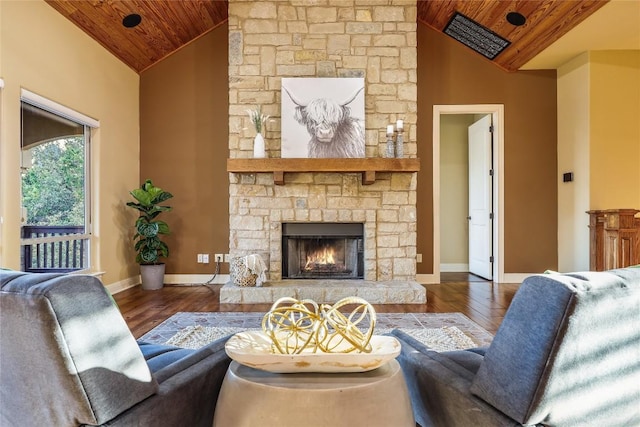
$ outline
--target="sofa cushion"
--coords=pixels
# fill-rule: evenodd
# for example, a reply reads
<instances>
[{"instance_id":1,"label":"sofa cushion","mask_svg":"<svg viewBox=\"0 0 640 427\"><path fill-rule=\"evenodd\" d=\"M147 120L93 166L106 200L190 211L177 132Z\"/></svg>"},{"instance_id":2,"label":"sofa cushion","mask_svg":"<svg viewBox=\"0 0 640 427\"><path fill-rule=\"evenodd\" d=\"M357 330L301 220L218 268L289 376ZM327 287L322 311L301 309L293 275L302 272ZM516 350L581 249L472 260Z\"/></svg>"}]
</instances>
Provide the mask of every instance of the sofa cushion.
<instances>
[{"instance_id":1,"label":"sofa cushion","mask_svg":"<svg viewBox=\"0 0 640 427\"><path fill-rule=\"evenodd\" d=\"M58 274L37 274L0 271L0 307L1 341L0 398L3 408L0 425L70 425L103 423L155 393L157 386L137 344L120 313L113 304L101 282L93 276ZM37 405L44 410L32 411ZM9 419L12 415L20 418Z\"/></svg>"},{"instance_id":2,"label":"sofa cushion","mask_svg":"<svg viewBox=\"0 0 640 427\"><path fill-rule=\"evenodd\" d=\"M640 314L640 269L622 269L604 272L535 275L526 279L516 294L471 386L471 392L522 424L575 425L640 425Z\"/></svg>"},{"instance_id":3,"label":"sofa cushion","mask_svg":"<svg viewBox=\"0 0 640 427\"><path fill-rule=\"evenodd\" d=\"M515 421L494 410L484 401L472 395L469 391L470 385L482 361L484 350L480 348L437 353L402 331L394 330L391 334L398 338L402 347L398 360L402 367L410 394L416 422L423 427L438 426L457 427L480 426L502 427L516 425Z\"/></svg>"},{"instance_id":4,"label":"sofa cushion","mask_svg":"<svg viewBox=\"0 0 640 427\"><path fill-rule=\"evenodd\" d=\"M196 350L180 348L174 346L154 344L141 341L138 341L138 344L146 361L152 373L154 373L183 358L193 354Z\"/></svg>"}]
</instances>

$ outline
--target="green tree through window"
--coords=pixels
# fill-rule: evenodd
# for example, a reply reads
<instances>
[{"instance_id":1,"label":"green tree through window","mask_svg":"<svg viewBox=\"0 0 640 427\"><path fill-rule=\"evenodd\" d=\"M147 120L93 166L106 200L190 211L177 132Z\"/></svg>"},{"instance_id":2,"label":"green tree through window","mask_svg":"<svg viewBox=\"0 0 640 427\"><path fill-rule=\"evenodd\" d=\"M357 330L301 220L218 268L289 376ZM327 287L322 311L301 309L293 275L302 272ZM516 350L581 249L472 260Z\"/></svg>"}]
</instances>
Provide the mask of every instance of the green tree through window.
<instances>
[{"instance_id":1,"label":"green tree through window","mask_svg":"<svg viewBox=\"0 0 640 427\"><path fill-rule=\"evenodd\" d=\"M45 100L27 92L26 96L34 98L37 105L23 99L21 105L21 146L22 150L21 173L22 211L21 238L22 253L21 262L24 271L38 272L90 270L90 244L91 234L89 209L90 191L89 185L90 127L82 122L84 118L77 119L78 114L63 106Z\"/></svg>"},{"instance_id":2,"label":"green tree through window","mask_svg":"<svg viewBox=\"0 0 640 427\"><path fill-rule=\"evenodd\" d=\"M23 205L27 213L26 224L33 225L84 225L85 210L84 205L84 137L72 137L52 141L42 144L32 149L32 164L23 175L22 183Z\"/></svg>"}]
</instances>

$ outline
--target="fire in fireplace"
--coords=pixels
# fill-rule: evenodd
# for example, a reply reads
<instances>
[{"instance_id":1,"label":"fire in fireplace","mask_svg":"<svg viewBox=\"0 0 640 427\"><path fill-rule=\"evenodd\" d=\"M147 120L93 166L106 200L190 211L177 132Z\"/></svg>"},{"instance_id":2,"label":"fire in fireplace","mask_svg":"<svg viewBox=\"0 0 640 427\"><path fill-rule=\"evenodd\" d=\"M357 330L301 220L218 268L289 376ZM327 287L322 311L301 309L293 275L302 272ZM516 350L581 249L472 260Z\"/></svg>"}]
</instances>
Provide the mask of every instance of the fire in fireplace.
<instances>
[{"instance_id":1,"label":"fire in fireplace","mask_svg":"<svg viewBox=\"0 0 640 427\"><path fill-rule=\"evenodd\" d=\"M364 227L362 223L282 223L283 279L356 279L364 277Z\"/></svg>"}]
</instances>

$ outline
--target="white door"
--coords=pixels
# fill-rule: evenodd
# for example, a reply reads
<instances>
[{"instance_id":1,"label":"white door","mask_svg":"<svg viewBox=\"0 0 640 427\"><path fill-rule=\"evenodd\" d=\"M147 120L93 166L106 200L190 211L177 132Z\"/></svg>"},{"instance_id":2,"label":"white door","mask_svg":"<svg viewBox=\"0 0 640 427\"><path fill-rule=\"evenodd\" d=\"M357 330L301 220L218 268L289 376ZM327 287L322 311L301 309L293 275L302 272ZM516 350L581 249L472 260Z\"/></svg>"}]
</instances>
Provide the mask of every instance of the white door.
<instances>
[{"instance_id":1,"label":"white door","mask_svg":"<svg viewBox=\"0 0 640 427\"><path fill-rule=\"evenodd\" d=\"M469 272L489 280L493 280L492 271L492 236L493 232L492 225L492 147L491 116L487 115L468 127L469 188Z\"/></svg>"}]
</instances>

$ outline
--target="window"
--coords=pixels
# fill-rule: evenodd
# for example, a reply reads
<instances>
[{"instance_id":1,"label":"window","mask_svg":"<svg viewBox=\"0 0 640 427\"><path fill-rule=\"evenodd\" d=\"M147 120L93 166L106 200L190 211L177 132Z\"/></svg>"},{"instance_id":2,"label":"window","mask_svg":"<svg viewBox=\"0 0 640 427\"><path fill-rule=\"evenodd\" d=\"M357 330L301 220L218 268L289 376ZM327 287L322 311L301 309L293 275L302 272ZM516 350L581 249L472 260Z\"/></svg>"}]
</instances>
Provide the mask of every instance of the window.
<instances>
[{"instance_id":1,"label":"window","mask_svg":"<svg viewBox=\"0 0 640 427\"><path fill-rule=\"evenodd\" d=\"M32 272L64 272L90 269L90 202L89 168L91 127L80 118L73 117L69 110L50 102L44 102L36 95L23 91L21 107L21 148L22 222L21 226L22 270Z\"/></svg>"}]
</instances>

